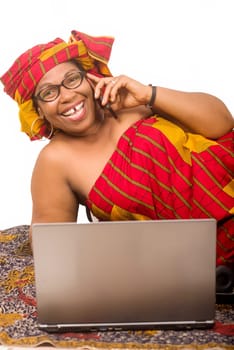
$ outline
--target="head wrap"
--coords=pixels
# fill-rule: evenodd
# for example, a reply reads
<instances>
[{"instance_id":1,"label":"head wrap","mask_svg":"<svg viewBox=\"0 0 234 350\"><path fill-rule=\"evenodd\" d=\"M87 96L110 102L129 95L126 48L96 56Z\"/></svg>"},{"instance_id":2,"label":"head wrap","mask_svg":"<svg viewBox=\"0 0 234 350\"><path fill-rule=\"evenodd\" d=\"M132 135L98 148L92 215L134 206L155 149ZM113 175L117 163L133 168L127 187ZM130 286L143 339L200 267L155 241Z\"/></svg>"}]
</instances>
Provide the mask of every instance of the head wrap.
<instances>
[{"instance_id":1,"label":"head wrap","mask_svg":"<svg viewBox=\"0 0 234 350\"><path fill-rule=\"evenodd\" d=\"M4 91L8 94L18 103L19 109L19 116L21 124L21 131L25 132L33 141L45 137L50 137L50 132L44 119L39 118L38 114L35 109L32 98L37 85L41 79L46 73L57 65L68 61L74 58L81 65L84 70L93 74L100 76L112 76L107 65L110 55L114 39L110 37L92 37L86 34L73 30L68 42L58 38L46 44L41 44L33 47L18 57L9 70L0 78L4 86Z\"/></svg>"}]
</instances>

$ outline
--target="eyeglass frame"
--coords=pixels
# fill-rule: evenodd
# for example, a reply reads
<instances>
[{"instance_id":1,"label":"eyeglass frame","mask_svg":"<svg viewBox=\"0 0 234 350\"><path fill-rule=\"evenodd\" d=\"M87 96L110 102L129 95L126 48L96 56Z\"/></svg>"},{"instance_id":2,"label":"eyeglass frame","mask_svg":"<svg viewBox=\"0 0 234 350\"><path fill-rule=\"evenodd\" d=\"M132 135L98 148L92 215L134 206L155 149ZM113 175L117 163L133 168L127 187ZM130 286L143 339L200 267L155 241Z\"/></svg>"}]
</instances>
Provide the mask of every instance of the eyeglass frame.
<instances>
[{"instance_id":1,"label":"eyeglass frame","mask_svg":"<svg viewBox=\"0 0 234 350\"><path fill-rule=\"evenodd\" d=\"M84 78L85 78L86 74L86 72L85 71L81 71L77 70L77 71L73 73L79 73L81 77L79 84L71 88L67 87L64 83L69 77L69 75L62 80L60 84L53 84L46 86L48 87L43 88L35 95L33 97L34 100L39 100L45 103L53 102L54 101L58 98L60 94L60 90L61 86L65 87L66 89L71 90L78 88L82 83ZM56 97L51 100L45 100L40 96L41 92L48 88L49 87L55 88L57 89L57 93Z\"/></svg>"}]
</instances>

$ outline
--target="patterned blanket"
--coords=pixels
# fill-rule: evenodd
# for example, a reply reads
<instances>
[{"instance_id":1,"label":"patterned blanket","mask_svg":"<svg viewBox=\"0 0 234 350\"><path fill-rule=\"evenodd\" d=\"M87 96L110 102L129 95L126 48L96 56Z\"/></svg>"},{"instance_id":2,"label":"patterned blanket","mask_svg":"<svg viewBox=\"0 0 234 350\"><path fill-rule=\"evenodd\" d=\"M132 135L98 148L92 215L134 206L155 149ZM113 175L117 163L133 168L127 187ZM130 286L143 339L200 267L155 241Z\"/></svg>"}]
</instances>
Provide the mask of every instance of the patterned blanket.
<instances>
[{"instance_id":1,"label":"patterned blanket","mask_svg":"<svg viewBox=\"0 0 234 350\"><path fill-rule=\"evenodd\" d=\"M170 350L175 349L234 349L234 305L216 305L216 320L214 328L207 330L182 330L178 331L166 330L102 332L92 333L73 333L49 334L38 329L34 279L34 270L32 253L30 248L28 235L29 231L29 225L23 225L0 231L0 345L10 346L33 347L41 345L47 346L50 345L59 348L71 348L91 350L102 349L166 349Z\"/></svg>"}]
</instances>

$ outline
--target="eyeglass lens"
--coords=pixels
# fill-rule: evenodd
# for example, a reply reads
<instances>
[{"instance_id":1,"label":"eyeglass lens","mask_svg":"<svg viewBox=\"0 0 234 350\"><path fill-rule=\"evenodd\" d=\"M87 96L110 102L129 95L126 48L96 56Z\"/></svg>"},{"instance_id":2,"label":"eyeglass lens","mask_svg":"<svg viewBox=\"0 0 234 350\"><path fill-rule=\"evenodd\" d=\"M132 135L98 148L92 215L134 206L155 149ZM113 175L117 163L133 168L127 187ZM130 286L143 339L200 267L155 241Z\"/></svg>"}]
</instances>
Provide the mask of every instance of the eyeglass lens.
<instances>
[{"instance_id":1,"label":"eyeglass lens","mask_svg":"<svg viewBox=\"0 0 234 350\"><path fill-rule=\"evenodd\" d=\"M46 87L39 92L36 97L45 102L49 102L54 100L59 96L60 92L60 87L63 86L68 89L73 89L78 87L82 82L84 76L83 72L78 71L70 74L60 83L62 84L55 85L51 85Z\"/></svg>"}]
</instances>

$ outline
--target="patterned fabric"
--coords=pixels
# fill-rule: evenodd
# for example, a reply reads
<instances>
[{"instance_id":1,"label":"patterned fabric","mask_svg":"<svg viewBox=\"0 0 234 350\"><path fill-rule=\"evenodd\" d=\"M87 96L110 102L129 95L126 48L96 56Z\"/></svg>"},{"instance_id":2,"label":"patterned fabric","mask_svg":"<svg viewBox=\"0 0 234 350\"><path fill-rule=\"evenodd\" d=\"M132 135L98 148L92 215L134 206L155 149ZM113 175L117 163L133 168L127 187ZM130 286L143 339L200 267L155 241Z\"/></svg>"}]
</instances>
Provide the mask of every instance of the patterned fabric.
<instances>
[{"instance_id":1,"label":"patterned fabric","mask_svg":"<svg viewBox=\"0 0 234 350\"><path fill-rule=\"evenodd\" d=\"M42 345L46 346L51 345L61 348L71 348L91 350L102 349L113 349L117 350L124 349L156 349L179 350L188 349L193 350L223 349L228 350L233 349L234 343L234 305L216 305L216 320L214 328L207 330L183 330L179 331L163 330L128 331L88 333L71 333L49 334L38 329L37 318L37 311L34 278L34 270L32 253L29 244L29 226L23 225L24 226L13 227L0 232L0 267L1 271L0 278L0 344L7 346L20 346L25 348ZM61 274L61 283L64 277Z\"/></svg>"},{"instance_id":2,"label":"patterned fabric","mask_svg":"<svg viewBox=\"0 0 234 350\"><path fill-rule=\"evenodd\" d=\"M44 136L47 137L50 133L43 119L39 119L32 100L33 95L37 85L46 72L59 64L75 58L80 63L84 70L99 76L112 76L107 65L111 52L114 39L109 37L92 37L86 34L73 30L68 43L58 38L46 44L42 44L35 46L28 50L19 57L5 74L0 78L4 86L4 91L17 101L19 108L19 114L21 125L21 129L33 140L39 139Z\"/></svg>"},{"instance_id":3,"label":"patterned fabric","mask_svg":"<svg viewBox=\"0 0 234 350\"><path fill-rule=\"evenodd\" d=\"M120 139L116 150L112 155L90 193L87 204L94 215L100 220L138 220L161 219L210 218L215 218L218 222L217 264L234 264L234 182L233 178L234 168L234 132L230 133L216 141L207 139L199 135L184 132L181 128L161 118L154 116L146 120L139 121L129 128Z\"/></svg>"}]
</instances>

